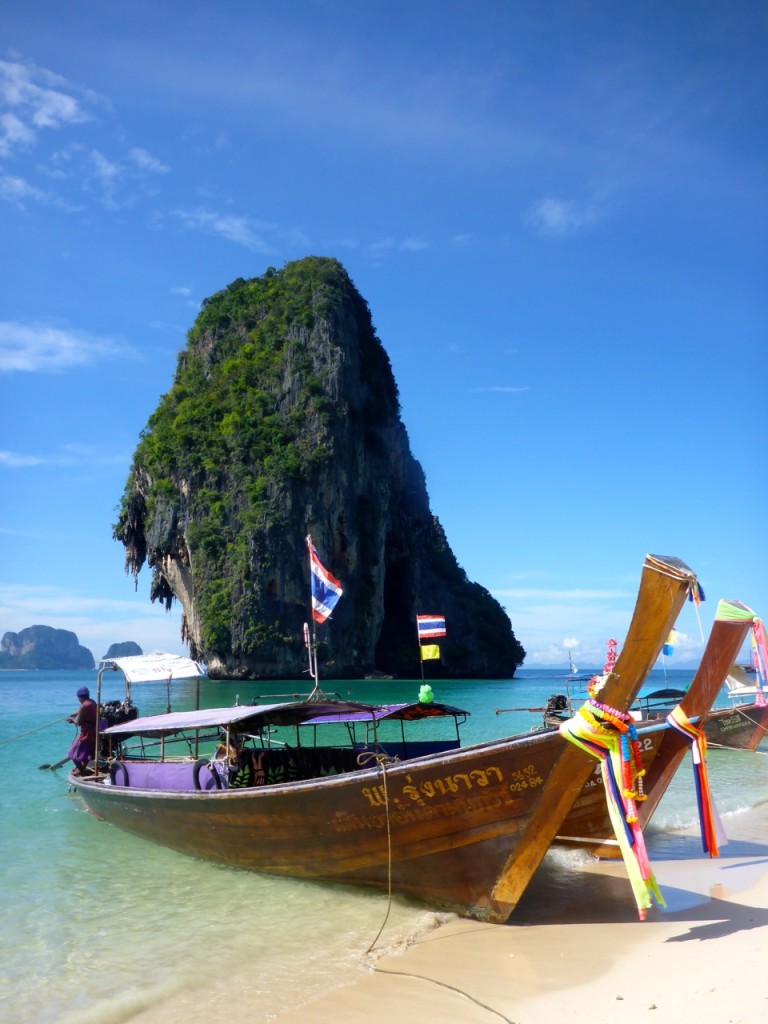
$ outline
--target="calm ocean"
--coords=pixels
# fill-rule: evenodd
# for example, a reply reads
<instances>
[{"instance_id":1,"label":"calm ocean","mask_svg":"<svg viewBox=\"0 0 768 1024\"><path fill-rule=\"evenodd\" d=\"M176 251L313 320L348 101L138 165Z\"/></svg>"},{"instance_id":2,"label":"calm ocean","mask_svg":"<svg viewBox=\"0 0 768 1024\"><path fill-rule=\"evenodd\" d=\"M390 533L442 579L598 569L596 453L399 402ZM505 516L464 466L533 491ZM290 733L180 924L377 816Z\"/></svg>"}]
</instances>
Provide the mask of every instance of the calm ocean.
<instances>
[{"instance_id":1,"label":"calm ocean","mask_svg":"<svg viewBox=\"0 0 768 1024\"><path fill-rule=\"evenodd\" d=\"M115 1024L191 984L247 968L252 992L260 993L264 1022L359 972L388 912L386 894L266 877L197 861L123 833L86 814L77 796L67 791L67 766L55 772L37 766L64 758L75 731L64 719L78 705L74 694L80 685L96 686L95 672L24 672L0 671L0 771L2 775L2 828L0 832L0 1000L2 1019L17 1024ZM512 681L456 681L432 683L436 699L471 711L461 737L469 743L529 730L542 716L525 712L495 715L496 707L537 707L564 688L563 675L525 669ZM710 752L711 784L726 827L768 798L768 746L760 753ZM670 832L697 820L690 768L686 760L658 811L649 845L667 857L691 856L691 844ZM535 880L536 899L547 899L550 919L560 905L567 920L574 893L561 880L582 853L550 854ZM396 899L376 949L393 949L437 923L439 916L422 907ZM326 690L365 700L398 701L418 698L419 681L325 683ZM292 687L284 685L202 681L201 705L221 706ZM143 715L166 710L165 686L151 684L134 688L133 697ZM195 706L193 683L176 687L171 700L176 710ZM123 696L118 677L105 676L102 700ZM686 687L693 672L667 670L667 685ZM521 903L519 923L537 912L530 900ZM627 886L626 917L634 918L634 904ZM664 685L664 673L655 670L649 685Z\"/></svg>"}]
</instances>

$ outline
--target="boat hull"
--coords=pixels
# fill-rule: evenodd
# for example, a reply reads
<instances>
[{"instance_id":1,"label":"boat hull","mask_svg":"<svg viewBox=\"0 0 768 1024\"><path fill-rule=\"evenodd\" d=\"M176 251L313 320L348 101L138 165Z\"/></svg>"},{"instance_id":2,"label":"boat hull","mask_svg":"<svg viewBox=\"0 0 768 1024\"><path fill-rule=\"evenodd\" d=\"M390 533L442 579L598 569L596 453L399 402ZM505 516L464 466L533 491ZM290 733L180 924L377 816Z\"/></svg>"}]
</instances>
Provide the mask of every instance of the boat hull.
<instances>
[{"instance_id":1,"label":"boat hull","mask_svg":"<svg viewBox=\"0 0 768 1024\"><path fill-rule=\"evenodd\" d=\"M169 792L105 785L100 781L69 777L90 811L117 827L179 851L229 865L279 875L385 888L408 894L435 906L491 921L505 915L489 897L498 876L530 820L546 782L565 750L565 741L556 733L479 745L402 763L311 781L240 790Z\"/></svg>"},{"instance_id":2,"label":"boat hull","mask_svg":"<svg viewBox=\"0 0 768 1024\"><path fill-rule=\"evenodd\" d=\"M705 733L708 744L714 748L727 748L754 751L768 732L768 705L749 704L724 709L709 716L705 726Z\"/></svg>"},{"instance_id":3,"label":"boat hull","mask_svg":"<svg viewBox=\"0 0 768 1024\"><path fill-rule=\"evenodd\" d=\"M592 774L574 803L556 838L557 845L583 848L599 858L618 859L621 853L608 812L600 765L596 765ZM645 782L646 800L638 805L638 815L642 829L648 825L670 782L689 750L687 743L683 746L669 728L660 724L655 728L641 726L638 731L643 767L646 771ZM722 709L711 713L706 720L705 731L708 747L754 751L768 730L768 706L748 705L737 709Z\"/></svg>"},{"instance_id":4,"label":"boat hull","mask_svg":"<svg viewBox=\"0 0 768 1024\"><path fill-rule=\"evenodd\" d=\"M236 866L273 874L392 889L445 909L483 920L503 922L509 918L593 768L590 756L555 733L530 734L378 767L305 781L251 788L189 792L149 790L107 784L104 779L69 778L92 813L123 829L179 851ZM696 578L690 569L677 559L646 556L632 620L619 658L600 695L614 707L626 709L640 690Z\"/></svg>"},{"instance_id":5,"label":"boat hull","mask_svg":"<svg viewBox=\"0 0 768 1024\"><path fill-rule=\"evenodd\" d=\"M732 723L733 709L711 712L711 707L722 687L730 666L744 642L752 623L749 610L739 604L743 618L732 618L730 609L738 607L732 603L722 601L717 613L722 617L715 619L700 665L689 688L680 701L680 709L691 721L704 722L705 738L709 744L711 734L721 735L723 720L727 721L735 737L745 737L755 730L754 722L746 715ZM690 750L690 742L677 730L666 725L667 711L658 710L650 721L638 725L638 743L645 772L643 779L644 799L637 804L638 823L643 829L647 826L681 763ZM609 814L599 764L575 801L557 836L557 842L585 847L598 857L617 858L621 855Z\"/></svg>"}]
</instances>

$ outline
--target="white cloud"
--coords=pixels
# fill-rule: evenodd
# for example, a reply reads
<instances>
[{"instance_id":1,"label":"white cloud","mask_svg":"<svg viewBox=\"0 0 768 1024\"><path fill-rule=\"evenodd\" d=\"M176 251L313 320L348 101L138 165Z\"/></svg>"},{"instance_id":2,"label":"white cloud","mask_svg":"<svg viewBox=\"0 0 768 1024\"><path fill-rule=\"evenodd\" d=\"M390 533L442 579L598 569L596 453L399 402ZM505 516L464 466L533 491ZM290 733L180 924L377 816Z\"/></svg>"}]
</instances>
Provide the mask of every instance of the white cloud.
<instances>
[{"instance_id":1,"label":"white cloud","mask_svg":"<svg viewBox=\"0 0 768 1024\"><path fill-rule=\"evenodd\" d=\"M416 237L412 237L403 240L398 247L401 251L413 251L411 252L426 250L429 246L428 244L424 239Z\"/></svg>"},{"instance_id":2,"label":"white cloud","mask_svg":"<svg viewBox=\"0 0 768 1024\"><path fill-rule=\"evenodd\" d=\"M140 169L148 172L164 174L169 172L170 168L141 147L135 147L129 150L129 156Z\"/></svg>"},{"instance_id":3,"label":"white cloud","mask_svg":"<svg viewBox=\"0 0 768 1024\"><path fill-rule=\"evenodd\" d=\"M367 248L371 252L378 255L388 252L418 252L429 248L429 244L425 239L415 236L402 239L398 239L393 237L386 237L370 243Z\"/></svg>"},{"instance_id":4,"label":"white cloud","mask_svg":"<svg viewBox=\"0 0 768 1024\"><path fill-rule=\"evenodd\" d=\"M111 185L120 175L121 171L119 165L110 160L97 150L92 150L91 159L93 171L96 177L102 181L105 185Z\"/></svg>"},{"instance_id":5,"label":"white cloud","mask_svg":"<svg viewBox=\"0 0 768 1024\"><path fill-rule=\"evenodd\" d=\"M5 466L9 468L22 468L41 465L45 463L45 459L39 456L22 455L18 453L4 450L0 450L0 466Z\"/></svg>"},{"instance_id":6,"label":"white cloud","mask_svg":"<svg viewBox=\"0 0 768 1024\"><path fill-rule=\"evenodd\" d=\"M82 102L83 98L94 100L94 94L85 93L62 78L34 65L8 61L0 61L0 104L5 110L0 125L0 155L7 156L19 148L28 148L35 143L38 132L43 129L57 129L69 124L80 123L90 120L91 115Z\"/></svg>"},{"instance_id":7,"label":"white cloud","mask_svg":"<svg viewBox=\"0 0 768 1024\"><path fill-rule=\"evenodd\" d=\"M87 466L90 470L95 466L125 466L131 457L125 452L103 451L91 446L71 443L62 445L58 451L44 455L29 455L6 450L0 450L0 466L9 469L19 469L42 466Z\"/></svg>"},{"instance_id":8,"label":"white cloud","mask_svg":"<svg viewBox=\"0 0 768 1024\"><path fill-rule=\"evenodd\" d=\"M146 652L161 650L182 654L188 653L180 638L180 608L175 605L170 613L137 594L124 599L85 594L54 586L32 586L21 584L0 584L0 619L3 631L17 632L36 624L44 624L56 629L66 629L75 633L80 644L88 648L97 660L103 656L112 643L133 640Z\"/></svg>"},{"instance_id":9,"label":"white cloud","mask_svg":"<svg viewBox=\"0 0 768 1024\"><path fill-rule=\"evenodd\" d=\"M6 201L23 208L25 200L45 201L47 194L36 188L20 177L7 175L0 177L0 199Z\"/></svg>"},{"instance_id":10,"label":"white cloud","mask_svg":"<svg viewBox=\"0 0 768 1024\"><path fill-rule=\"evenodd\" d=\"M72 189L79 193L93 191L107 207L132 205L136 197L117 194L139 183L142 195L148 193L147 177L168 173L169 168L142 146L134 146L115 155L103 149L68 139L65 134L64 143L58 149L38 157L35 168L37 173L58 184L59 196L42 191L18 177L7 177L0 185L0 198L21 207L26 200L44 202L70 213L83 208L72 199ZM95 121L95 111L110 106L103 98L31 63L0 61L0 158L11 158L36 147L42 140L42 133L51 129L58 130ZM67 197L61 191L68 183L71 195Z\"/></svg>"},{"instance_id":11,"label":"white cloud","mask_svg":"<svg viewBox=\"0 0 768 1024\"><path fill-rule=\"evenodd\" d=\"M572 233L594 224L599 218L598 210L592 202L581 204L568 200L562 200L549 197L540 200L534 204L527 216L527 220L535 229L544 234L561 236Z\"/></svg>"},{"instance_id":12,"label":"white cloud","mask_svg":"<svg viewBox=\"0 0 768 1024\"><path fill-rule=\"evenodd\" d=\"M261 234L257 234L255 229L262 230L267 226L254 222L249 217L217 213L202 209L195 210L176 210L175 215L183 225L193 230L199 230L218 235L236 243L263 253L269 253L273 250Z\"/></svg>"},{"instance_id":13,"label":"white cloud","mask_svg":"<svg viewBox=\"0 0 768 1024\"><path fill-rule=\"evenodd\" d=\"M58 373L78 367L93 364L98 360L129 352L128 348L108 339L95 338L81 332L60 329L38 324L24 324L0 321L0 372L35 372Z\"/></svg>"},{"instance_id":14,"label":"white cloud","mask_svg":"<svg viewBox=\"0 0 768 1024\"><path fill-rule=\"evenodd\" d=\"M14 149L18 147L25 147L31 145L35 137L34 131L14 114L5 112L0 118L0 155L6 156Z\"/></svg>"},{"instance_id":15,"label":"white cloud","mask_svg":"<svg viewBox=\"0 0 768 1024\"><path fill-rule=\"evenodd\" d=\"M624 599L630 596L628 591L610 588L602 589L591 589L577 588L562 590L539 588L494 588L493 593L496 597L514 598L525 601L542 599L549 600L579 602L583 601Z\"/></svg>"}]
</instances>

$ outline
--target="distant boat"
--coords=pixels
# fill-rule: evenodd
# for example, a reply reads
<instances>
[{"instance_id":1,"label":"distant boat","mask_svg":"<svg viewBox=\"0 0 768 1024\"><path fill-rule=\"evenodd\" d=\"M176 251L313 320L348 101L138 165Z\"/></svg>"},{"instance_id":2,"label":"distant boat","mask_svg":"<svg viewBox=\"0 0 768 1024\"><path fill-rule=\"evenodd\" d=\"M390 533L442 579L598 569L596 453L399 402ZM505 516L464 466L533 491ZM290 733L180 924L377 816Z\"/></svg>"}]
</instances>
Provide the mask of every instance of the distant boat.
<instances>
[{"instance_id":1,"label":"distant boat","mask_svg":"<svg viewBox=\"0 0 768 1024\"><path fill-rule=\"evenodd\" d=\"M200 693L199 688L200 679L206 675L205 670L200 664L185 656L172 654L160 650L146 654L102 659L99 664L99 688L104 671L109 670L122 672L125 680L125 698L121 701L113 701L101 707L110 726L125 720L126 716L135 717L137 713L131 698L131 685L157 682L166 684L167 695L167 710L171 711L171 684L193 680L197 682L196 704L199 708Z\"/></svg>"},{"instance_id":2,"label":"distant boat","mask_svg":"<svg viewBox=\"0 0 768 1024\"><path fill-rule=\"evenodd\" d=\"M565 678L570 682L577 682L588 681L593 677L594 673L583 673L579 674L578 668L573 661L570 650L568 650L569 671Z\"/></svg>"},{"instance_id":3,"label":"distant boat","mask_svg":"<svg viewBox=\"0 0 768 1024\"><path fill-rule=\"evenodd\" d=\"M730 670L725 682L728 697L735 705L745 701L753 702L761 695L766 698L765 689L761 686L762 680L752 666L733 665Z\"/></svg>"},{"instance_id":4,"label":"distant boat","mask_svg":"<svg viewBox=\"0 0 768 1024\"><path fill-rule=\"evenodd\" d=\"M746 750L755 750L768 732L768 699L761 674L753 666L733 665L725 681L725 685L731 706L726 710L722 710L708 719L706 734L709 745Z\"/></svg>"},{"instance_id":5,"label":"distant boat","mask_svg":"<svg viewBox=\"0 0 768 1024\"><path fill-rule=\"evenodd\" d=\"M704 728L707 741L710 746L744 750L755 750L768 731L768 701L759 674L748 675L744 666L732 665L729 670L724 683L731 707L711 710L707 716ZM685 691L667 688L645 694L641 693L633 707L633 713L639 722L662 720L685 695Z\"/></svg>"}]
</instances>

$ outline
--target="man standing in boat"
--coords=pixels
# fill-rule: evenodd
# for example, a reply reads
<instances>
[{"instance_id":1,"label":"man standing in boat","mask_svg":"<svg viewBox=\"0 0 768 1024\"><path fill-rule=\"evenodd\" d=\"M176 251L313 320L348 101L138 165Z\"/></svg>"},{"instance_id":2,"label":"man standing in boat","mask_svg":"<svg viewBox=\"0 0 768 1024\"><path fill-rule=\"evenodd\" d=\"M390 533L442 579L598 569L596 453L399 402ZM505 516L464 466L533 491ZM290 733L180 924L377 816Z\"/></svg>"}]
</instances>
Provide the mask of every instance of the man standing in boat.
<instances>
[{"instance_id":1,"label":"man standing in boat","mask_svg":"<svg viewBox=\"0 0 768 1024\"><path fill-rule=\"evenodd\" d=\"M75 766L75 772L81 775L86 775L89 761L93 759L95 754L96 727L97 723L97 708L95 703L90 697L89 689L81 686L77 691L77 697L80 703L80 708L76 712L69 716L68 721L78 726L80 731L70 747L69 756L73 761Z\"/></svg>"}]
</instances>

